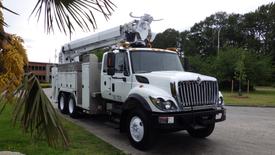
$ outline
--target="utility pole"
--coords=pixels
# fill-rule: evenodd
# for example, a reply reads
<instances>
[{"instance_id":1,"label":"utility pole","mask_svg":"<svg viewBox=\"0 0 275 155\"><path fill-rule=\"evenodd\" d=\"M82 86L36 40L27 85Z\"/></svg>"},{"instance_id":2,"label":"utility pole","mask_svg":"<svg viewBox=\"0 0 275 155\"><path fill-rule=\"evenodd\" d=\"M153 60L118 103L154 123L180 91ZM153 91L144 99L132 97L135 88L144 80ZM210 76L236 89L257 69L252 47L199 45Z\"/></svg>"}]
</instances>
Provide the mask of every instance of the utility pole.
<instances>
[{"instance_id":1,"label":"utility pole","mask_svg":"<svg viewBox=\"0 0 275 155\"><path fill-rule=\"evenodd\" d=\"M57 53L56 55L57 49L55 49L54 62L55 63L56 63Z\"/></svg>"},{"instance_id":2,"label":"utility pole","mask_svg":"<svg viewBox=\"0 0 275 155\"><path fill-rule=\"evenodd\" d=\"M217 52L217 56L219 56L220 42L220 32L222 27L219 27L218 30L218 39Z\"/></svg>"},{"instance_id":3,"label":"utility pole","mask_svg":"<svg viewBox=\"0 0 275 155\"><path fill-rule=\"evenodd\" d=\"M180 60L183 64L183 67L185 71L188 71L189 69L189 61L187 57L185 57L183 48L182 43L182 37L181 39L180 34L177 38L177 49Z\"/></svg>"},{"instance_id":4,"label":"utility pole","mask_svg":"<svg viewBox=\"0 0 275 155\"><path fill-rule=\"evenodd\" d=\"M182 40L180 36L177 38L177 50L180 57L182 60L184 57L184 53L182 47L182 42L181 44Z\"/></svg>"}]
</instances>

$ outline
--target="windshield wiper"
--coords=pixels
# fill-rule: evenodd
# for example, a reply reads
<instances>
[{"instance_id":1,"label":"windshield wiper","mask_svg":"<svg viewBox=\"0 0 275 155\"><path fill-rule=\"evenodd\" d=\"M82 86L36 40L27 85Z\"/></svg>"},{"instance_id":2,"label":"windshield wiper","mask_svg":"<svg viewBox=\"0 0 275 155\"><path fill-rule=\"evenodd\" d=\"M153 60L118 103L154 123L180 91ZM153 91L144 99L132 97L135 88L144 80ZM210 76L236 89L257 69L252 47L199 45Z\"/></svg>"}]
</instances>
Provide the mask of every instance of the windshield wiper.
<instances>
[{"instance_id":1,"label":"windshield wiper","mask_svg":"<svg viewBox=\"0 0 275 155\"><path fill-rule=\"evenodd\" d=\"M134 72L137 73L150 73L152 71L136 71L138 72Z\"/></svg>"}]
</instances>

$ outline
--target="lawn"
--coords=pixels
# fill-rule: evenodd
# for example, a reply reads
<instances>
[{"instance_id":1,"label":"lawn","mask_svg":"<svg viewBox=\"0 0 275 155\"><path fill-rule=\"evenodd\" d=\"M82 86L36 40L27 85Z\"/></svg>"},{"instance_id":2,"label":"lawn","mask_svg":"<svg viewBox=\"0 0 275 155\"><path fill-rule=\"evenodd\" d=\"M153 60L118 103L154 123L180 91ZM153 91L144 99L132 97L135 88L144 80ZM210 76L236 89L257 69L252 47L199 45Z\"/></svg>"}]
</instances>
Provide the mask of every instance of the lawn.
<instances>
[{"instance_id":1,"label":"lawn","mask_svg":"<svg viewBox=\"0 0 275 155\"><path fill-rule=\"evenodd\" d=\"M43 88L51 88L51 83L40 83L40 86Z\"/></svg>"},{"instance_id":2,"label":"lawn","mask_svg":"<svg viewBox=\"0 0 275 155\"><path fill-rule=\"evenodd\" d=\"M237 92L232 93L228 92L222 92L224 96L225 104L228 105L234 105L253 106L271 106L275 107L275 88L273 87L256 87L256 91L251 92L248 94L244 92L242 97L239 97L237 93Z\"/></svg>"},{"instance_id":3,"label":"lawn","mask_svg":"<svg viewBox=\"0 0 275 155\"><path fill-rule=\"evenodd\" d=\"M81 155L102 154L106 155L123 154L123 152L115 148L109 144L101 140L87 131L80 127L72 123L65 120L62 121L65 127L68 132L70 139L70 147L66 150L62 148L53 148L48 146L44 140L31 140L30 136L22 133L19 127L13 128L10 121L11 117L12 109L9 104L0 116L0 151L14 151L23 153L27 155L60 155L64 154L69 155Z\"/></svg>"}]
</instances>

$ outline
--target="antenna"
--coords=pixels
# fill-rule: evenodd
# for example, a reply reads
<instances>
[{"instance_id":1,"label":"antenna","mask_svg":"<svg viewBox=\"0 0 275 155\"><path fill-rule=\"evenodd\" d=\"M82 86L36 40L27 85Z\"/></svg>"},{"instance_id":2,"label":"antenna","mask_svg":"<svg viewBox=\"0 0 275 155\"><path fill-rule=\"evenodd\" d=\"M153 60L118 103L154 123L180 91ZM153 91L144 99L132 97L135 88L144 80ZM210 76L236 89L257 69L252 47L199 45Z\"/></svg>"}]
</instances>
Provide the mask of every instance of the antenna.
<instances>
[{"instance_id":1,"label":"antenna","mask_svg":"<svg viewBox=\"0 0 275 155\"><path fill-rule=\"evenodd\" d=\"M57 54L57 49L55 49L54 62L55 64L56 62L57 56L56 52Z\"/></svg>"}]
</instances>

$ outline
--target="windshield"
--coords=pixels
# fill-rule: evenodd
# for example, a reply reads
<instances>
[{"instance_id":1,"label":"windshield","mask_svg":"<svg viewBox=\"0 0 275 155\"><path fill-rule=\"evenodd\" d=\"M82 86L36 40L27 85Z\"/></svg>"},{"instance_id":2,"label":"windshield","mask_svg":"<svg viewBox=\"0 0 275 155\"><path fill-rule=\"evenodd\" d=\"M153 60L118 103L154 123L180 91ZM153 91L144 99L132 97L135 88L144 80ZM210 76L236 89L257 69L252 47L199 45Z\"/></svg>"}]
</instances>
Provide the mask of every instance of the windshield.
<instances>
[{"instance_id":1,"label":"windshield","mask_svg":"<svg viewBox=\"0 0 275 155\"><path fill-rule=\"evenodd\" d=\"M133 74L134 73L145 73L155 71L183 71L183 68L180 61L178 56L176 53L172 53L163 51L148 51L136 50L130 52L132 63Z\"/></svg>"}]
</instances>

